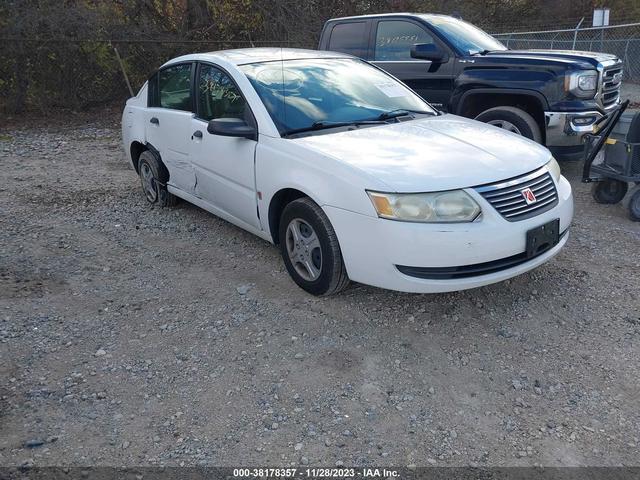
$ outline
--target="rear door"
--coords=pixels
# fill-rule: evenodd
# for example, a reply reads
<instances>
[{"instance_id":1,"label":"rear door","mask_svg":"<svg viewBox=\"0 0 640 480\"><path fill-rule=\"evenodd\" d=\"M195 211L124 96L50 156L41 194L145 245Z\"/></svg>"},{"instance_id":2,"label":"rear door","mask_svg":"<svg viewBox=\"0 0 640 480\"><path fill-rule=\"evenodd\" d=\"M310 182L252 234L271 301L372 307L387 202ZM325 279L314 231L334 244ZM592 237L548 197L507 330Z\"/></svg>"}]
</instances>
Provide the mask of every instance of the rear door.
<instances>
[{"instance_id":1,"label":"rear door","mask_svg":"<svg viewBox=\"0 0 640 480\"><path fill-rule=\"evenodd\" d=\"M320 49L334 51L353 55L364 59L368 59L369 51L368 47L370 32L371 20L365 19L359 19L359 20L331 23L326 26L321 38Z\"/></svg>"},{"instance_id":2,"label":"rear door","mask_svg":"<svg viewBox=\"0 0 640 480\"><path fill-rule=\"evenodd\" d=\"M438 109L447 110L453 87L455 60L453 53L421 23L410 19L390 18L376 20L371 29L371 38L373 63L401 80ZM443 63L434 63L430 61L411 58L410 54L411 48L416 43L429 43L434 44L449 54L449 60Z\"/></svg>"},{"instance_id":3,"label":"rear door","mask_svg":"<svg viewBox=\"0 0 640 480\"><path fill-rule=\"evenodd\" d=\"M190 62L170 66L162 69L149 80L149 94L148 107L146 111L146 139L159 153L163 162L169 171L169 184L191 194L195 192L195 174L189 158L191 122L193 118L193 102L191 89L195 65Z\"/></svg>"}]
</instances>

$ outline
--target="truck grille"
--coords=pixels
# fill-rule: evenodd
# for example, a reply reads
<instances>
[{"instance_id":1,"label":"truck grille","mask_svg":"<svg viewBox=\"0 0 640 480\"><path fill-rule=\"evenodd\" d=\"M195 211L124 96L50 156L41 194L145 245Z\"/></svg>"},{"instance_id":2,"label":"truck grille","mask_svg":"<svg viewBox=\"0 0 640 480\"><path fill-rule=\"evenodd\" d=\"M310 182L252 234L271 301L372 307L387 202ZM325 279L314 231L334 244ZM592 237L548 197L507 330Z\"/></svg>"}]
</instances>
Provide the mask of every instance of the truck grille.
<instances>
[{"instance_id":1,"label":"truck grille","mask_svg":"<svg viewBox=\"0 0 640 480\"><path fill-rule=\"evenodd\" d=\"M545 167L528 174L498 183L476 187L475 190L479 193L508 221L520 221L540 214L554 207L558 202L558 198L556 188L552 178ZM535 202L528 204L522 192L529 188L535 197Z\"/></svg>"},{"instance_id":2,"label":"truck grille","mask_svg":"<svg viewBox=\"0 0 640 480\"><path fill-rule=\"evenodd\" d=\"M616 104L620 97L620 90L623 71L621 62L617 64L604 68L602 75L602 81L599 94L601 105L606 109Z\"/></svg>"}]
</instances>

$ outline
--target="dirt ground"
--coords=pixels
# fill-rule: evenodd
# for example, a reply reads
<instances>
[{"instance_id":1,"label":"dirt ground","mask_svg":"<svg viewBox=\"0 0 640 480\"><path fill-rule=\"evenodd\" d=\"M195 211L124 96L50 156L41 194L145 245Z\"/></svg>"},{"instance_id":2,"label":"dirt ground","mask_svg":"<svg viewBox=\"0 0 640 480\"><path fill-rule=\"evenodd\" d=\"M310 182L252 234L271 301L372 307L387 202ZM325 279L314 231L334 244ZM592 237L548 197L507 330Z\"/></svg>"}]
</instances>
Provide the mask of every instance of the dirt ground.
<instances>
[{"instance_id":1,"label":"dirt ground","mask_svg":"<svg viewBox=\"0 0 640 480\"><path fill-rule=\"evenodd\" d=\"M0 133L0 465L323 465L457 465L638 465L640 461L640 348L640 224L629 221L622 206L597 206L579 179L579 163L561 165L575 190L576 214L568 245L557 258L531 273L500 284L464 292L433 295L400 294L355 284L336 297L314 298L293 285L275 247L185 202L170 211L147 205L133 170L126 164L116 122L78 119L62 127L12 125Z\"/></svg>"}]
</instances>

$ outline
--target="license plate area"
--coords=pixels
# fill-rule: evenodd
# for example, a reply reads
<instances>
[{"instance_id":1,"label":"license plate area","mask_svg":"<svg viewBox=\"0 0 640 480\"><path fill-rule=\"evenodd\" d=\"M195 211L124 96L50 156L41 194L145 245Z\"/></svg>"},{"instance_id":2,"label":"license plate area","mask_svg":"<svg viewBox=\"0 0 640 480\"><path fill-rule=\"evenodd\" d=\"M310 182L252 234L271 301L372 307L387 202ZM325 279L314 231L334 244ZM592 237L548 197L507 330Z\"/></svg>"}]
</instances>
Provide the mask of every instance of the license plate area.
<instances>
[{"instance_id":1,"label":"license plate area","mask_svg":"<svg viewBox=\"0 0 640 480\"><path fill-rule=\"evenodd\" d=\"M531 258L541 254L542 253L558 244L559 240L559 218L528 231L526 235L526 252L527 258Z\"/></svg>"}]
</instances>

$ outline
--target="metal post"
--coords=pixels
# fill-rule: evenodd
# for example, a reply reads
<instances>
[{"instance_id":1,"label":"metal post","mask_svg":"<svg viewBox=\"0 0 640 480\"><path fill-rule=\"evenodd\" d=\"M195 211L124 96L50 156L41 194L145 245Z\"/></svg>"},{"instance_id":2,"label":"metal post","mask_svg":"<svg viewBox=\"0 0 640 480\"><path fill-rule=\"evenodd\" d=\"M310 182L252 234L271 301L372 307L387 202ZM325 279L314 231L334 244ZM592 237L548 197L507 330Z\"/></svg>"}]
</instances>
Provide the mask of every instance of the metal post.
<instances>
[{"instance_id":1,"label":"metal post","mask_svg":"<svg viewBox=\"0 0 640 480\"><path fill-rule=\"evenodd\" d=\"M582 17L580 21L578 23L575 28L573 41L572 50L575 50L578 32L582 23L583 23L584 19L584 17Z\"/></svg>"},{"instance_id":2,"label":"metal post","mask_svg":"<svg viewBox=\"0 0 640 480\"><path fill-rule=\"evenodd\" d=\"M630 69L628 65L628 50L630 39L627 39L627 40L624 52L623 61L623 70L628 76L630 72Z\"/></svg>"},{"instance_id":3,"label":"metal post","mask_svg":"<svg viewBox=\"0 0 640 480\"><path fill-rule=\"evenodd\" d=\"M131 97L134 97L135 95L132 88L128 77L122 60L116 47L113 44L111 45L114 51L122 72L129 91Z\"/></svg>"}]
</instances>

